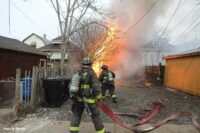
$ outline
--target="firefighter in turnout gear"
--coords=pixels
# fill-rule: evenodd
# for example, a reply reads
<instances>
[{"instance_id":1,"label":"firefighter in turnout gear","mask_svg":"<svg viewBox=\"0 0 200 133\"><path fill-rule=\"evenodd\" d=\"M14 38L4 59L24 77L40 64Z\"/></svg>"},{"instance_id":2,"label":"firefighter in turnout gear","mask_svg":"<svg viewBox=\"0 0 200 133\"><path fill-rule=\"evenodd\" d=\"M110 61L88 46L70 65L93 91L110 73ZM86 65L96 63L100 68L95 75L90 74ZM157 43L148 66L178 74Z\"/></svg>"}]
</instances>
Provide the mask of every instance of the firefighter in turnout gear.
<instances>
[{"instance_id":1,"label":"firefighter in turnout gear","mask_svg":"<svg viewBox=\"0 0 200 133\"><path fill-rule=\"evenodd\" d=\"M82 62L83 66L78 70L78 74L75 76L73 76L70 87L70 92L72 96L73 102L72 109L73 115L71 120L70 129L70 133L79 133L79 125L81 121L82 114L84 110L85 107L91 117L95 128L96 129L96 133L111 133L105 130L102 120L100 116L100 112L96 104L101 98L102 94L101 93L101 85L95 73L91 67L92 62L91 61L89 57L85 57ZM73 84L78 84L78 89L74 89L77 87L73 87ZM75 78L77 81L79 82L75 82Z\"/></svg>"},{"instance_id":2,"label":"firefighter in turnout gear","mask_svg":"<svg viewBox=\"0 0 200 133\"><path fill-rule=\"evenodd\" d=\"M109 70L107 65L102 65L101 70L102 68L102 71L99 77L99 81L100 81L102 85L101 90L102 88L102 100L106 99L105 98L106 91L108 88L109 92L110 96L111 96L114 103L116 103L117 102L116 97L117 99L115 92L115 87L114 83L115 73Z\"/></svg>"}]
</instances>

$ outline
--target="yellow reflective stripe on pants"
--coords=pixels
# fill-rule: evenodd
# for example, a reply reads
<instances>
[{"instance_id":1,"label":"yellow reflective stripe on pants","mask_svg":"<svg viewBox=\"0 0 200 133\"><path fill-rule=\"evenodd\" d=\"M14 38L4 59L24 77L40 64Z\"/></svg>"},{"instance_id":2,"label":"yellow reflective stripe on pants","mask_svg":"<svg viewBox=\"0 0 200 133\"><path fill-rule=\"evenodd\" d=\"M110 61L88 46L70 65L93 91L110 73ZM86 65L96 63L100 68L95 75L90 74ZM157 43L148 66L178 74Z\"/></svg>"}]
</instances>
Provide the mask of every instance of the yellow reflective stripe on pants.
<instances>
[{"instance_id":1,"label":"yellow reflective stripe on pants","mask_svg":"<svg viewBox=\"0 0 200 133\"><path fill-rule=\"evenodd\" d=\"M86 99L86 102L90 104L96 103L95 102L95 100L93 99ZM78 101L79 102L83 102L83 99L79 98Z\"/></svg>"},{"instance_id":2,"label":"yellow reflective stripe on pants","mask_svg":"<svg viewBox=\"0 0 200 133\"><path fill-rule=\"evenodd\" d=\"M89 89L90 87L90 85L84 84L82 84L81 87L83 89Z\"/></svg>"},{"instance_id":3,"label":"yellow reflective stripe on pants","mask_svg":"<svg viewBox=\"0 0 200 133\"><path fill-rule=\"evenodd\" d=\"M112 98L116 98L116 95L112 95Z\"/></svg>"},{"instance_id":4,"label":"yellow reflective stripe on pants","mask_svg":"<svg viewBox=\"0 0 200 133\"><path fill-rule=\"evenodd\" d=\"M93 99L86 99L86 102L90 104L95 103L95 100Z\"/></svg>"},{"instance_id":5,"label":"yellow reflective stripe on pants","mask_svg":"<svg viewBox=\"0 0 200 133\"><path fill-rule=\"evenodd\" d=\"M70 131L76 131L74 132L79 131L79 127L75 127L71 126L70 129Z\"/></svg>"},{"instance_id":6,"label":"yellow reflective stripe on pants","mask_svg":"<svg viewBox=\"0 0 200 133\"><path fill-rule=\"evenodd\" d=\"M101 129L103 130L96 131L96 133L104 133L105 132L105 128Z\"/></svg>"}]
</instances>

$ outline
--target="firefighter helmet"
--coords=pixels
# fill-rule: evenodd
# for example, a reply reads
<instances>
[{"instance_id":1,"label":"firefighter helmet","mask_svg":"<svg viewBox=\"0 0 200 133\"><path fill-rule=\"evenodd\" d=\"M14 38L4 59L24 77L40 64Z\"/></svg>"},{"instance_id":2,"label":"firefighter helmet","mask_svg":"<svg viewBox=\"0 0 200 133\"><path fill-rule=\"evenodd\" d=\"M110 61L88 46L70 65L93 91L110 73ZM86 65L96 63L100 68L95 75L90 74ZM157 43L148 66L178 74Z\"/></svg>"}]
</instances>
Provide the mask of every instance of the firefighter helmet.
<instances>
[{"instance_id":1,"label":"firefighter helmet","mask_svg":"<svg viewBox=\"0 0 200 133\"><path fill-rule=\"evenodd\" d=\"M107 70L108 68L108 66L104 64L101 66L101 69Z\"/></svg>"},{"instance_id":2,"label":"firefighter helmet","mask_svg":"<svg viewBox=\"0 0 200 133\"><path fill-rule=\"evenodd\" d=\"M84 57L82 61L82 64L85 65L91 65L92 63L92 62L90 58L91 57L86 56L88 57Z\"/></svg>"}]
</instances>

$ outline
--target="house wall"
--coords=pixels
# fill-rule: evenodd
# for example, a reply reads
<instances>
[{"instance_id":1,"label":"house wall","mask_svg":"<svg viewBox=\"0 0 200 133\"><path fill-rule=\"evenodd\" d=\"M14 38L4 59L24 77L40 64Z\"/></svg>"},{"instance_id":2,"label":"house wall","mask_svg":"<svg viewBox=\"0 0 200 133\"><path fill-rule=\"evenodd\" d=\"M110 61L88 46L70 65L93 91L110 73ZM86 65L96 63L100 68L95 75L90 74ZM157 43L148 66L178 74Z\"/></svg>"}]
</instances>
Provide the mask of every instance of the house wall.
<instances>
[{"instance_id":1,"label":"house wall","mask_svg":"<svg viewBox=\"0 0 200 133\"><path fill-rule=\"evenodd\" d=\"M68 50L66 54L67 54L67 59L66 57L64 69L66 77L68 78L72 78L72 75L77 71L79 64L77 57L77 52L75 51L70 50L70 51ZM60 57L59 59L53 60L54 59L49 60L48 65L48 66L52 66L51 67L56 69L60 69ZM57 52L51 52L54 53L59 53ZM60 74L59 72L58 74Z\"/></svg>"},{"instance_id":2,"label":"house wall","mask_svg":"<svg viewBox=\"0 0 200 133\"><path fill-rule=\"evenodd\" d=\"M168 59L166 60L165 79L165 85L168 87L183 91L197 96L200 96L200 55L196 56L192 56L179 58Z\"/></svg>"},{"instance_id":3,"label":"house wall","mask_svg":"<svg viewBox=\"0 0 200 133\"><path fill-rule=\"evenodd\" d=\"M158 66L158 65L161 61L162 65L165 65L165 60L162 60L162 57L169 55L170 55L170 52L166 51L156 50L145 50L143 51L142 52L142 57L143 65L146 66Z\"/></svg>"},{"instance_id":4,"label":"house wall","mask_svg":"<svg viewBox=\"0 0 200 133\"><path fill-rule=\"evenodd\" d=\"M25 69L26 70L28 70L32 71L32 67L35 65L39 65L40 61L40 59L46 59L46 56L43 56L31 54L8 50L0 49L0 80L3 79L10 77L15 77L16 75L16 68L21 68L22 72L22 74L24 74ZM25 75L21 75L23 76Z\"/></svg>"},{"instance_id":5,"label":"house wall","mask_svg":"<svg viewBox=\"0 0 200 133\"><path fill-rule=\"evenodd\" d=\"M42 41L44 40L42 40L35 35L33 35L31 36L24 41L24 43L25 43L31 46L31 44L35 42L36 44L36 48L39 48L45 46L45 43Z\"/></svg>"}]
</instances>

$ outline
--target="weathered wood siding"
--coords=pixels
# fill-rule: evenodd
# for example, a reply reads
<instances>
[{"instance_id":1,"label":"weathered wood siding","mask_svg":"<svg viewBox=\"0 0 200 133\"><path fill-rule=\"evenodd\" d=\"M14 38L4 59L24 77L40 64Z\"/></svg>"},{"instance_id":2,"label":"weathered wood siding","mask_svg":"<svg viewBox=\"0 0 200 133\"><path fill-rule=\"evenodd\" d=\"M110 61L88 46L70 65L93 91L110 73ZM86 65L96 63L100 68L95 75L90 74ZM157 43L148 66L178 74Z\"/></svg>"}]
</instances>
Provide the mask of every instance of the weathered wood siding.
<instances>
[{"instance_id":1,"label":"weathered wood siding","mask_svg":"<svg viewBox=\"0 0 200 133\"><path fill-rule=\"evenodd\" d=\"M25 70L32 71L32 67L35 65L39 65L40 61L40 59L46 59L46 56L42 56L38 55L25 53L21 52L8 50L2 49L0 49L0 80L5 78L12 77L10 76L15 77L16 73L16 68L21 68L23 74L24 72ZM23 76L25 75L21 75Z\"/></svg>"}]
</instances>

